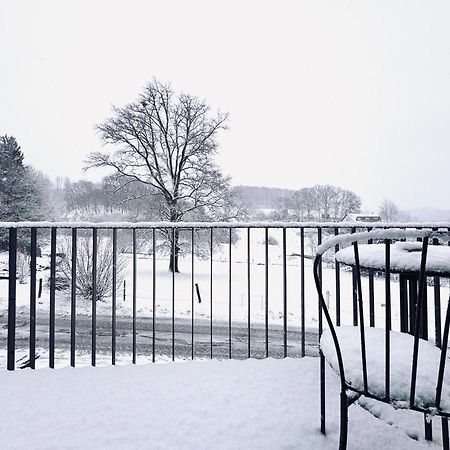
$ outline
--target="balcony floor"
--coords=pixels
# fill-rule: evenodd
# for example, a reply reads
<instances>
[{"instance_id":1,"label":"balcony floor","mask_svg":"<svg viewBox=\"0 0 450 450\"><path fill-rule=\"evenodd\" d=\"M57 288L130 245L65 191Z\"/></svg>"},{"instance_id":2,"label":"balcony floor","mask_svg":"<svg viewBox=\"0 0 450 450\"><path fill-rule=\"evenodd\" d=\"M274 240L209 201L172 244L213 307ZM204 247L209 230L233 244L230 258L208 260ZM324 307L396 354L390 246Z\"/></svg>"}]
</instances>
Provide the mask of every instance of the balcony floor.
<instances>
[{"instance_id":1,"label":"balcony floor","mask_svg":"<svg viewBox=\"0 0 450 450\"><path fill-rule=\"evenodd\" d=\"M338 378L329 370L327 382L327 415L328 437L322 436L319 431L319 359L306 357L302 359L226 361L193 362L130 366L29 370L0 373L2 404L0 420L0 443L2 448L87 448L228 449L247 448L262 449L315 448L337 449L338 431ZM423 416L405 411L399 419L396 411L378 411L379 416L388 418L384 421L376 418L358 405L350 407L349 449L395 448L399 449L438 448L423 441ZM410 438L411 430L416 430L419 441Z\"/></svg>"}]
</instances>

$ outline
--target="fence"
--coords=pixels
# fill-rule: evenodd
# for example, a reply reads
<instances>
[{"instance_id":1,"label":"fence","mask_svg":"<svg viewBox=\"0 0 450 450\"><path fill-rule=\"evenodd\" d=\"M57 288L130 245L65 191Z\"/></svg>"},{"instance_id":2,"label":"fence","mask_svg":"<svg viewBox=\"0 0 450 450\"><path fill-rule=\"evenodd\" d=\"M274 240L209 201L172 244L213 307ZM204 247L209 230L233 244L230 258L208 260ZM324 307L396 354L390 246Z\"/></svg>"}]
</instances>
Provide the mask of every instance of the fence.
<instances>
[{"instance_id":1,"label":"fence","mask_svg":"<svg viewBox=\"0 0 450 450\"><path fill-rule=\"evenodd\" d=\"M203 358L300 357L317 352L317 330L318 302L313 280L311 260L315 249L328 236L377 228L412 228L450 231L450 223L278 223L72 223L24 222L0 224L0 232L6 233L7 250L3 255L5 270L0 283L0 310L2 298L6 300L6 369L13 370L18 366L35 368L38 357L53 369L57 359L63 365L76 366L89 352L89 363L94 366L100 361L115 364L120 360L136 363L140 357L150 361ZM333 305L337 323L357 322L356 278L338 264L330 263L324 269L324 282ZM431 320L428 329L438 343L441 337L441 280L436 276L430 281L434 303L429 303ZM370 269L364 278L369 300L368 323L376 327L377 311L384 307L375 294L380 274ZM88 270L88 299L80 294L81 276L85 278ZM48 280L48 288L38 299L39 274ZM175 268L179 257L183 266L181 274L162 268L170 261ZM40 247L48 248L48 268L45 260L38 266ZM119 284L122 258L125 258L126 285ZM66 285L60 286L62 260L66 265ZM20 257L23 253L29 258L24 276ZM89 246L87 254L80 260L81 248ZM66 252L60 252L61 240L67 243ZM56 305L60 303L68 307L61 312ZM109 264L103 267L105 253ZM131 338L124 344L124 336Z\"/></svg>"}]
</instances>

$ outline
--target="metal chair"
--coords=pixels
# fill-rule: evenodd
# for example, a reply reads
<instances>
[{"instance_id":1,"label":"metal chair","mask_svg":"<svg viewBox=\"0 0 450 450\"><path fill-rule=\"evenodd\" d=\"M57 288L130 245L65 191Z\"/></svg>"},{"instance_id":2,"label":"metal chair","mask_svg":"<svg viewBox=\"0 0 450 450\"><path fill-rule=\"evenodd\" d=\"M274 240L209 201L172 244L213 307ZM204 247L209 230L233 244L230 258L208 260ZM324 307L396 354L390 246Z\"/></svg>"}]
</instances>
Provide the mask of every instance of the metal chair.
<instances>
[{"instance_id":1,"label":"metal chair","mask_svg":"<svg viewBox=\"0 0 450 450\"><path fill-rule=\"evenodd\" d=\"M340 377L340 428L339 449L347 448L348 424L348 407L362 396L390 404L397 408L406 408L424 413L425 423L425 438L431 440L431 417L440 415L442 423L443 449L449 448L447 419L450 415L450 395L447 390L443 399L444 374L447 352L450 318L449 298L440 348L429 342L420 338L420 333L427 282L427 263L433 263L427 260L430 239L434 244L449 241L448 234L435 231L417 230L379 229L371 231L334 236L319 246L314 262L314 278L319 297L320 373L321 415L321 432L326 435L325 412L325 361L329 364ZM422 240L418 270L418 291L414 314L414 326L410 333L391 331L391 256L392 242L406 239ZM337 246L351 244L353 248L353 274L356 279L357 325L347 327L335 326L322 292L322 271L321 262L323 254L328 250ZM379 328L365 327L359 243L376 241L383 242L384 254L385 290L385 311L384 330ZM328 329L323 328L323 316L324 315ZM409 349L409 359L402 356ZM405 370L410 371L405 379ZM435 372L431 372L434 365Z\"/></svg>"}]
</instances>

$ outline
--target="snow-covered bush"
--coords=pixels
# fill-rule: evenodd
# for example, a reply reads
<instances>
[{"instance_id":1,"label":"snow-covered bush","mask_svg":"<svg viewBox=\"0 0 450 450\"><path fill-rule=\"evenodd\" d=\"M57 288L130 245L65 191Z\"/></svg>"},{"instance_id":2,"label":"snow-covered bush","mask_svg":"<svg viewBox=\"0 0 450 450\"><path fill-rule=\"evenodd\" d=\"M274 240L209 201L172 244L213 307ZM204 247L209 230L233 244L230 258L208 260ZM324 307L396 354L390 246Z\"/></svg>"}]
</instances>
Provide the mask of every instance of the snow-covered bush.
<instances>
[{"instance_id":1,"label":"snow-covered bush","mask_svg":"<svg viewBox=\"0 0 450 450\"><path fill-rule=\"evenodd\" d=\"M87 299L91 299L93 292L93 241L91 236L79 236L77 240L76 273L76 290L78 294ZM98 236L97 241L97 259L96 282L96 300L101 300L110 295L112 291L113 271L113 254L111 238L108 236ZM60 244L58 252L64 255L58 267L58 271L61 277L66 280L68 286L71 286L72 272L72 246L70 238L67 238ZM123 278L126 265L126 259L118 248L116 271L117 274L116 285L117 287Z\"/></svg>"},{"instance_id":2,"label":"snow-covered bush","mask_svg":"<svg viewBox=\"0 0 450 450\"><path fill-rule=\"evenodd\" d=\"M16 267L17 273L17 277L20 284L25 284L26 280L29 275L30 271L30 258L29 256L24 254L24 253L19 252L17 255L17 269Z\"/></svg>"}]
</instances>

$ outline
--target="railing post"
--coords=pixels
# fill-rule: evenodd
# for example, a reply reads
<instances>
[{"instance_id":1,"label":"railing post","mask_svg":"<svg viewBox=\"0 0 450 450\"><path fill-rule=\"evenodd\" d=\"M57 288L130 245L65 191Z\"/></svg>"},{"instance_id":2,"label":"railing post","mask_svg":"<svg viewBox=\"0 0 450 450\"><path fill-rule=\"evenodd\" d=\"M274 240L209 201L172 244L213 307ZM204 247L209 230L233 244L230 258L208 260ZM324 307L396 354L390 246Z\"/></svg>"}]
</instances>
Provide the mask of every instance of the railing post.
<instances>
[{"instance_id":1,"label":"railing post","mask_svg":"<svg viewBox=\"0 0 450 450\"><path fill-rule=\"evenodd\" d=\"M97 228L93 228L92 233L93 242L92 245L92 319L91 342L91 365L94 366L96 365L96 313L97 291Z\"/></svg>"},{"instance_id":2,"label":"railing post","mask_svg":"<svg viewBox=\"0 0 450 450\"><path fill-rule=\"evenodd\" d=\"M8 244L9 248L8 271L8 324L7 347L7 370L15 370L15 337L16 315L16 290L17 256L17 228L9 228L9 240Z\"/></svg>"},{"instance_id":3,"label":"railing post","mask_svg":"<svg viewBox=\"0 0 450 450\"><path fill-rule=\"evenodd\" d=\"M232 357L232 228L229 228L229 256L228 254L229 261L228 268L229 274L229 278L228 283L229 281L228 292L229 296L228 301L229 301L228 322L229 320L228 327L228 335L229 343L228 341L229 351L229 359L233 358Z\"/></svg>"},{"instance_id":4,"label":"railing post","mask_svg":"<svg viewBox=\"0 0 450 450\"><path fill-rule=\"evenodd\" d=\"M57 230L54 226L51 229L51 239L50 262L50 294L49 317L49 367L54 369L55 361L55 323L56 279L56 248Z\"/></svg>"},{"instance_id":5,"label":"railing post","mask_svg":"<svg viewBox=\"0 0 450 450\"><path fill-rule=\"evenodd\" d=\"M115 227L112 232L112 319L112 327L111 334L112 332L111 347L111 362L114 366L116 362L116 314L117 292L117 230Z\"/></svg>"},{"instance_id":6,"label":"railing post","mask_svg":"<svg viewBox=\"0 0 450 450\"><path fill-rule=\"evenodd\" d=\"M301 356L304 357L306 352L305 351L305 263L304 248L305 250L304 241L304 228L302 227L300 231L300 247L301 259L300 263L301 283L300 290L301 288Z\"/></svg>"},{"instance_id":7,"label":"railing post","mask_svg":"<svg viewBox=\"0 0 450 450\"><path fill-rule=\"evenodd\" d=\"M434 302L435 322L435 345L440 348L441 346L441 306L440 283L440 277L433 277ZM440 241L436 238L433 238L432 245L438 245ZM433 228L432 231L437 231L437 228Z\"/></svg>"},{"instance_id":8,"label":"railing post","mask_svg":"<svg viewBox=\"0 0 450 450\"><path fill-rule=\"evenodd\" d=\"M194 294L195 283L195 232L194 228L191 228L191 359L194 360L194 345L195 323L195 318L194 314L195 306L195 292Z\"/></svg>"},{"instance_id":9,"label":"railing post","mask_svg":"<svg viewBox=\"0 0 450 450\"><path fill-rule=\"evenodd\" d=\"M340 327L341 321L341 316L340 293L340 266L339 261L335 260L335 279L336 301L336 325ZM339 228L335 226L334 233L335 236L339 235ZM339 250L340 245L336 245L334 250L336 254Z\"/></svg>"},{"instance_id":10,"label":"railing post","mask_svg":"<svg viewBox=\"0 0 450 450\"><path fill-rule=\"evenodd\" d=\"M269 262L269 252L268 248L269 244L269 231L267 227L265 229L265 278L264 282L265 286L264 285L265 293L265 354L267 359L269 355L269 327L268 325L269 313L269 266L268 268Z\"/></svg>"},{"instance_id":11,"label":"railing post","mask_svg":"<svg viewBox=\"0 0 450 450\"><path fill-rule=\"evenodd\" d=\"M36 273L37 243L37 230L34 226L31 230L30 261L30 324L29 347L29 352L30 368L35 369L35 361L36 357L35 353L36 335Z\"/></svg>"},{"instance_id":12,"label":"railing post","mask_svg":"<svg viewBox=\"0 0 450 450\"><path fill-rule=\"evenodd\" d=\"M70 363L72 367L75 367L75 356L76 334L76 289L77 259L77 229L72 227L72 244L71 267L71 274L72 278L71 283L71 337L70 344L71 348L70 353Z\"/></svg>"},{"instance_id":13,"label":"railing post","mask_svg":"<svg viewBox=\"0 0 450 450\"><path fill-rule=\"evenodd\" d=\"M133 265L132 269L133 279L132 304L132 363L136 365L136 354L137 356L136 339L137 332L136 323L136 307L137 285L137 245L136 230L137 229L133 228L132 233L132 241L133 261Z\"/></svg>"},{"instance_id":14,"label":"railing post","mask_svg":"<svg viewBox=\"0 0 450 450\"><path fill-rule=\"evenodd\" d=\"M287 248L286 229L287 228L283 227L283 337L284 357L286 358L288 355L287 344L288 346L287 325L287 300L288 296L287 291Z\"/></svg>"},{"instance_id":15,"label":"railing post","mask_svg":"<svg viewBox=\"0 0 450 450\"><path fill-rule=\"evenodd\" d=\"M156 334L155 326L156 304L156 231L154 227L152 230L152 362L155 362L155 354L156 348L155 344Z\"/></svg>"},{"instance_id":16,"label":"railing post","mask_svg":"<svg viewBox=\"0 0 450 450\"><path fill-rule=\"evenodd\" d=\"M210 358L213 359L213 229L211 226L210 233Z\"/></svg>"},{"instance_id":17,"label":"railing post","mask_svg":"<svg viewBox=\"0 0 450 450\"><path fill-rule=\"evenodd\" d=\"M251 242L250 228L247 228L247 314L248 342L247 357L251 359L251 264Z\"/></svg>"}]
</instances>

